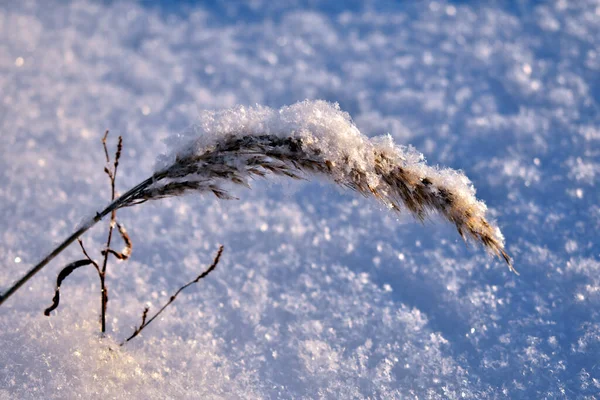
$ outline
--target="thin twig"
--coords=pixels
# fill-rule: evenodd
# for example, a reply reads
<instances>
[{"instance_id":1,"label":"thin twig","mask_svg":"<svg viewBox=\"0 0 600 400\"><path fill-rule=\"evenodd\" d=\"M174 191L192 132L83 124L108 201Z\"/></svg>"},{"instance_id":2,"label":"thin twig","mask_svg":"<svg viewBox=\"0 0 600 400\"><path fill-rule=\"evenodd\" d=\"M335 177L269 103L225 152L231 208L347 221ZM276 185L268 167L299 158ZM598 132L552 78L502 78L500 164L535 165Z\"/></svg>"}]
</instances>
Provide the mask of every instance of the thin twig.
<instances>
[{"instance_id":1,"label":"thin twig","mask_svg":"<svg viewBox=\"0 0 600 400\"><path fill-rule=\"evenodd\" d=\"M105 281L107 262L110 253L119 259L124 260L128 258L131 253L132 245L130 238L124 226L116 222L116 210L111 211L111 219L106 247L101 253L104 258L102 268L97 262L91 258L84 245L82 239L76 238L85 257L86 258L69 264L61 270L57 278L55 293L52 305L43 312L47 316L59 306L60 298L60 286L63 280L67 278L70 274L80 267L91 264L94 266L100 280L101 292L101 321L102 333L105 333L106 319L106 312L108 297L108 289ZM115 184L116 174L122 149L122 139L120 136L112 169L105 167L104 172L109 176L111 184L111 191L112 201L116 197ZM112 233L116 223L121 237L125 243L125 247L121 253L109 248L111 243ZM107 162L110 162L106 141L108 134L107 130L102 139L103 147Z\"/></svg>"},{"instance_id":2,"label":"thin twig","mask_svg":"<svg viewBox=\"0 0 600 400\"><path fill-rule=\"evenodd\" d=\"M101 331L103 334L106 330L106 314L108 299L108 292L105 280L106 276L106 272L109 254L112 254L109 250L111 245L113 229L116 223L116 209L111 212L111 216L105 249L102 253L104 257L99 275L101 283ZM119 135L118 143L112 170L107 167L104 170L109 178L111 186L111 201L115 201L116 193L115 184L120 156L122 151L122 137ZM108 135L108 131L106 131L102 141L107 162L108 164L110 160L107 149L106 140Z\"/></svg>"},{"instance_id":3,"label":"thin twig","mask_svg":"<svg viewBox=\"0 0 600 400\"><path fill-rule=\"evenodd\" d=\"M120 260L126 260L130 257L132 250L132 242L124 226L117 222L116 224L119 232L123 241L125 245L124 249L120 252L118 252L112 249L106 249L101 252L102 256L105 256L105 253L109 253L113 255Z\"/></svg>"},{"instance_id":4,"label":"thin twig","mask_svg":"<svg viewBox=\"0 0 600 400\"><path fill-rule=\"evenodd\" d=\"M131 200L137 197L157 179L161 177L160 173L154 175L141 182L113 201L100 211L83 223L71 234L58 245L40 261L3 293L0 296L0 306L23 286L27 282L70 245L78 238L99 222L114 210L131 205Z\"/></svg>"},{"instance_id":5,"label":"thin twig","mask_svg":"<svg viewBox=\"0 0 600 400\"><path fill-rule=\"evenodd\" d=\"M177 297L183 290L209 275L216 267L220 260L224 247L225 246L221 245L218 250L215 256L211 265L203 272L194 279L181 287L170 297L169 301L165 304L147 321L148 306L144 309L142 317L142 321L139 327L135 328L133 334L120 344L122 346L140 334L142 330L146 327L164 311L170 304L174 302Z\"/></svg>"},{"instance_id":6,"label":"thin twig","mask_svg":"<svg viewBox=\"0 0 600 400\"><path fill-rule=\"evenodd\" d=\"M101 302L102 310L104 313L106 308L106 304L108 297L107 288L105 284L104 275L100 267L97 262L90 257L85 248L82 240L79 237L77 240L80 246L83 253L90 262L92 263L96 270L101 284ZM102 320L102 327L105 327L104 321L104 317ZM103 317L106 315L103 313ZM104 331L101 332L104 333ZM105 136L106 138L106 133Z\"/></svg>"},{"instance_id":7,"label":"thin twig","mask_svg":"<svg viewBox=\"0 0 600 400\"><path fill-rule=\"evenodd\" d=\"M101 272L99 265L90 257L85 248L83 242L79 237L77 240L83 253L85 256L91 263L95 268L97 271L99 275Z\"/></svg>"},{"instance_id":8,"label":"thin twig","mask_svg":"<svg viewBox=\"0 0 600 400\"><path fill-rule=\"evenodd\" d=\"M111 162L110 161L109 155L106 142L109 132L109 130L106 130L104 135L102 139L103 146L105 154L106 162L107 163Z\"/></svg>"},{"instance_id":9,"label":"thin twig","mask_svg":"<svg viewBox=\"0 0 600 400\"><path fill-rule=\"evenodd\" d=\"M52 311L56 309L59 305L60 299L60 288L63 281L72 273L76 270L84 266L88 265L92 263L92 261L88 259L81 259L83 260L78 260L67 265L62 269L58 275L56 283L55 294L52 300L52 305L45 309L44 315L49 316Z\"/></svg>"}]
</instances>

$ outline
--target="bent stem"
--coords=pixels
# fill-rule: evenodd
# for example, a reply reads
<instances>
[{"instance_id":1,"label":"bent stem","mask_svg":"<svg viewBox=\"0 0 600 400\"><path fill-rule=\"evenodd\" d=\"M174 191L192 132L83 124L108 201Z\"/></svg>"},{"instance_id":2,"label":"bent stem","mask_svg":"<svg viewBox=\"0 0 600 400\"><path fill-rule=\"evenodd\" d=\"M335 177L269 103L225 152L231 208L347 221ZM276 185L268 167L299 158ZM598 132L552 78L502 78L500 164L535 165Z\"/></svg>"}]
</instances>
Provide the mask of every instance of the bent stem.
<instances>
[{"instance_id":1,"label":"bent stem","mask_svg":"<svg viewBox=\"0 0 600 400\"><path fill-rule=\"evenodd\" d=\"M194 279L181 287L169 298L168 302L163 305L150 319L147 319L149 310L148 306L144 308L142 316L142 321L139 327L135 327L133 334L121 343L120 346L122 346L140 334L143 329L145 328L163 312L170 304L174 302L177 297L183 290L205 278L207 276L215 269L219 262L224 249L224 245L220 245L211 265L203 272Z\"/></svg>"},{"instance_id":2,"label":"bent stem","mask_svg":"<svg viewBox=\"0 0 600 400\"><path fill-rule=\"evenodd\" d=\"M84 223L53 250L48 255L32 268L21 278L16 282L5 292L0 297L0 306L17 291L22 286L45 266L63 251L79 237L100 221L107 215L120 208L126 205L141 192L146 189L156 180L161 179L160 174L156 174L137 185L113 201L101 212L97 212L95 216Z\"/></svg>"}]
</instances>

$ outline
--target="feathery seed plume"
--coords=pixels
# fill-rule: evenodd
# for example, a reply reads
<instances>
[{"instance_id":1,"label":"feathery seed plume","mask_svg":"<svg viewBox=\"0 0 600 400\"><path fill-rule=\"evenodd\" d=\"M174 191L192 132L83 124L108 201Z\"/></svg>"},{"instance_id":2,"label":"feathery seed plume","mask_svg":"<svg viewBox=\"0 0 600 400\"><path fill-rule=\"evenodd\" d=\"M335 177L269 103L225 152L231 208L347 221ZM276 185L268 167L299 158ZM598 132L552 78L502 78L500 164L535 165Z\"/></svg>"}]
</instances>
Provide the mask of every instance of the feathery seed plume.
<instances>
[{"instance_id":1,"label":"feathery seed plume","mask_svg":"<svg viewBox=\"0 0 600 400\"><path fill-rule=\"evenodd\" d=\"M442 169L426 165L423 156L411 147L395 145L390 135L368 138L361 133L346 112L341 111L338 105L322 101L307 101L275 110L264 106L240 107L214 112L203 112L197 124L168 140L171 152L159 158L153 182L142 189L125 206L155 199L180 195L190 192L211 192L221 199L234 198L224 188L225 183L230 182L249 187L249 177L272 174L301 179L311 174L322 176L342 186L350 188L367 197L373 197L397 213L406 209L421 221L431 212L439 213L456 226L459 234L482 244L493 253L503 258L514 272L510 258L504 249L504 239L499 229L486 220L486 205L475 197L475 190L469 180L463 173L447 168Z\"/></svg>"},{"instance_id":2,"label":"feathery seed plume","mask_svg":"<svg viewBox=\"0 0 600 400\"><path fill-rule=\"evenodd\" d=\"M222 199L234 199L223 186L228 182L249 187L248 178L272 174L301 179L311 174L321 176L368 197L373 197L397 213L406 209L421 221L431 212L438 213L454 224L462 237L480 243L491 252L505 260L511 271L517 273L504 247L504 239L499 229L486 219L486 205L475 197L475 190L467 177L461 172L451 169L428 166L421 154L411 147L395 145L390 136L368 138L361 133L346 112L341 111L338 105L322 101L306 101L276 110L263 106L241 107L201 114L198 123L182 133L173 136L167 141L170 151L159 158L153 175L126 192L83 224L4 293L0 297L0 305L48 263L81 235L107 215L118 209L165 197L179 196L191 192L210 192Z\"/></svg>"}]
</instances>

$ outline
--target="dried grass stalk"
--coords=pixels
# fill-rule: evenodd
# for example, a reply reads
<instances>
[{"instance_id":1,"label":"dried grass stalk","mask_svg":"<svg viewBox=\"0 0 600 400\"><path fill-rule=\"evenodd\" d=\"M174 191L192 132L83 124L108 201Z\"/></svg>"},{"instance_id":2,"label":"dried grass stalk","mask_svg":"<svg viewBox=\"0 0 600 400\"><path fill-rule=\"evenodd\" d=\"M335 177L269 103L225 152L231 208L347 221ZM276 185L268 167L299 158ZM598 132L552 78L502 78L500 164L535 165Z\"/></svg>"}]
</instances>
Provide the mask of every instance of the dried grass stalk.
<instances>
[{"instance_id":1,"label":"dried grass stalk","mask_svg":"<svg viewBox=\"0 0 600 400\"><path fill-rule=\"evenodd\" d=\"M74 240L105 216L120 208L136 205L146 201L183 195L192 192L211 192L220 199L233 199L225 188L226 182L249 187L249 178L266 176L272 174L302 180L310 175L321 176L368 197L373 197L396 212L406 209L421 221L431 212L438 213L455 225L461 237L475 241L506 261L511 271L516 272L504 247L504 239L499 229L486 219L486 205L475 197L475 191L470 182L461 172L428 166L414 149L395 145L389 136L370 139L360 133L347 113L342 112L338 106L321 101L307 101L277 110L259 106L253 108L240 108L214 113L206 113L201 119L201 124L193 128L192 133L162 164L152 176L126 192L76 231L1 297L0 304Z\"/></svg>"},{"instance_id":2,"label":"dried grass stalk","mask_svg":"<svg viewBox=\"0 0 600 400\"><path fill-rule=\"evenodd\" d=\"M437 212L455 225L461 237L479 242L495 254L503 258L514 273L510 258L504 249L503 238L498 228L491 225L485 218L485 205L469 193L444 184L443 174L434 168L426 167L420 163L412 164L404 159L400 149L376 144L372 146L372 169L375 173L376 180L370 170L354 162L350 156L342 158L343 162L333 161L325 157L317 142L307 143L301 138L283 138L274 135L244 136L229 134L215 145L199 154L194 153L177 158L173 164L154 175L154 181L122 205L127 206L150 200L183 195L189 192L210 192L222 199L234 198L223 187L223 183L230 182L248 187L248 176L266 177L269 173L300 180L310 174L323 176L366 197L373 197L392 210L400 212L404 207L418 219L423 221L430 212Z\"/></svg>"}]
</instances>

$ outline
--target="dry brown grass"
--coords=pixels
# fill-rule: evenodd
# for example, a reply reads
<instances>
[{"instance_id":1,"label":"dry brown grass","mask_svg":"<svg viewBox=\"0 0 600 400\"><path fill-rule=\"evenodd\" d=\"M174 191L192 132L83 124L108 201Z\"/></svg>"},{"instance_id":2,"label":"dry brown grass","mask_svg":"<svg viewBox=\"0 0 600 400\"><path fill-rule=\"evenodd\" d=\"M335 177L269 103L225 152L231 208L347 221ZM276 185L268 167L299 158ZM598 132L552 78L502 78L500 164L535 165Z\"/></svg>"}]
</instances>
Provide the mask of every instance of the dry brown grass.
<instances>
[{"instance_id":1,"label":"dry brown grass","mask_svg":"<svg viewBox=\"0 0 600 400\"><path fill-rule=\"evenodd\" d=\"M342 112L338 106L321 101L313 102L306 101L277 111L262 107L248 109L226 110L220 114L208 113L208 121L217 121L207 141L201 137L176 154L173 160L154 174L114 200L114 184L120 151L119 145L113 171L106 170L113 184L113 200L106 208L84 223L0 297L0 305L49 262L91 227L110 213L114 221L114 212L120 208L133 206L151 200L179 196L192 192L212 193L220 199L233 199L225 187L229 183L249 187L250 179L272 174L297 179L305 179L312 175L320 176L353 190L366 197L373 197L396 213L406 209L422 222L430 213L438 213L455 225L462 239L475 241L506 262L512 272L516 272L504 247L504 239L499 229L486 219L486 205L475 197L475 192L470 182L462 173L449 169L438 169L426 165L419 154L396 145L388 138L369 139L360 133L347 114ZM261 134L261 127L268 126L271 133L284 123L285 129L277 134ZM221 131L221 126L232 125L233 132ZM106 248L110 248L111 224ZM108 251L102 256L115 253Z\"/></svg>"},{"instance_id":2,"label":"dry brown grass","mask_svg":"<svg viewBox=\"0 0 600 400\"><path fill-rule=\"evenodd\" d=\"M275 135L225 135L217 144L199 154L193 153L177 158L173 164L156 173L150 182L120 206L129 206L150 200L183 195L190 192L211 192L220 199L234 199L223 186L227 182L249 187L248 177L266 177L269 173L296 179L304 179L311 174L325 177L366 197L373 197L395 212L410 211L418 220L424 220L429 213L437 212L455 225L462 238L474 240L505 260L511 270L515 272L510 258L504 248L503 239L498 229L492 226L485 218L485 206L471 195L446 184L434 168L414 168L410 163L402 162L396 155L376 146L372 147L373 168L378 179L374 181L367 168L353 161L352 156L341 157L342 162L336 162L327 158L318 143L305 143L302 138L292 137L283 138ZM430 175L424 175L424 171L431 171Z\"/></svg>"}]
</instances>

